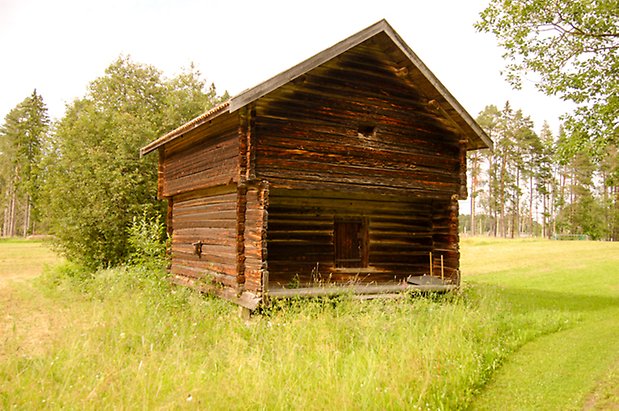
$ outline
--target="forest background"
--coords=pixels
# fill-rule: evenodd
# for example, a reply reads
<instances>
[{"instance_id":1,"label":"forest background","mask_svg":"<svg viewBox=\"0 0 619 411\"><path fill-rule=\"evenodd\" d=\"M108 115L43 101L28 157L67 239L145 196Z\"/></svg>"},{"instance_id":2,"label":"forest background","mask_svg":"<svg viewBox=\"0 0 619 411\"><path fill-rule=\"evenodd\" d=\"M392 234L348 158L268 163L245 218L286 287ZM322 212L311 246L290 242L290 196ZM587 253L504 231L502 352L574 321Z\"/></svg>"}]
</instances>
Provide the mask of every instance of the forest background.
<instances>
[{"instance_id":1,"label":"forest background","mask_svg":"<svg viewBox=\"0 0 619 411\"><path fill-rule=\"evenodd\" d=\"M619 240L619 73L619 2L615 0L534 2L493 0L481 14L476 26L479 31L493 33L505 53L505 78L516 88L521 86L523 75L535 74L539 90L575 103L575 110L564 117L564 124L555 136L545 123L538 134L528 112L507 102L485 107L476 120L494 141L494 149L470 152L468 161L470 214L461 217L461 229L465 234L510 237L585 238L614 241ZM105 74L91 82L86 95L71 102L60 120L50 120L44 98L35 90L9 112L0 128L0 234L5 237L53 234L65 256L92 267L109 266L125 262L131 255L130 228L145 221L163 221L164 205L156 199L157 168L155 156L139 159L138 148L228 98L227 93L220 94L193 65L170 79L155 67L121 56L106 69Z\"/></svg>"}]
</instances>

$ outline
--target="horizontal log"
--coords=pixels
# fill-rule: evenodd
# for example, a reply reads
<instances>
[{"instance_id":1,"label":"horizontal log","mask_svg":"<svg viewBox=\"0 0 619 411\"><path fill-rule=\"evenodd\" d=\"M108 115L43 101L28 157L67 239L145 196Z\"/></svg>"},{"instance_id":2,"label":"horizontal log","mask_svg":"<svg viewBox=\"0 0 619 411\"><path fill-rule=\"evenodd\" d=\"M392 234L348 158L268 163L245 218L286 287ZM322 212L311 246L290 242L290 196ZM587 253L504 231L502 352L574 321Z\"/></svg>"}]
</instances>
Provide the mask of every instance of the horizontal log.
<instances>
[{"instance_id":1,"label":"horizontal log","mask_svg":"<svg viewBox=\"0 0 619 411\"><path fill-rule=\"evenodd\" d=\"M305 297L334 295L343 294L380 294L397 292L416 291L451 291L457 289L457 286L453 284L435 285L422 285L394 284L392 285L353 285L333 286L315 287L293 288L281 288L269 289L268 296L271 298L287 298L299 296Z\"/></svg>"},{"instance_id":2,"label":"horizontal log","mask_svg":"<svg viewBox=\"0 0 619 411\"><path fill-rule=\"evenodd\" d=\"M231 198L235 199L237 195L237 188L236 184L231 184L229 185L221 185L209 187L202 189L194 190L175 196L175 202L183 203L187 201L197 200L199 202L210 201L217 202L219 198L226 199L226 201ZM232 197L228 196L232 195Z\"/></svg>"},{"instance_id":3,"label":"horizontal log","mask_svg":"<svg viewBox=\"0 0 619 411\"><path fill-rule=\"evenodd\" d=\"M238 112L233 113L224 113L217 118L216 121L211 121L206 125L184 132L182 138L178 138L164 145L166 156L170 156L201 144L208 144L209 140L218 136L237 132L239 121Z\"/></svg>"},{"instance_id":4,"label":"horizontal log","mask_svg":"<svg viewBox=\"0 0 619 411\"><path fill-rule=\"evenodd\" d=\"M387 165L352 165L344 160L340 163L330 163L327 156L322 160L300 155L295 156L285 152L277 153L270 150L266 156L257 158L257 178L298 179L304 179L309 181L322 179L327 181L340 182L370 186L387 186L397 188L410 188L422 190L442 190L447 194L454 195L459 188L459 178L452 172L446 172L436 168L434 172L430 169L405 170ZM278 157L283 155L285 159ZM264 160L267 156L270 160Z\"/></svg>"},{"instance_id":5,"label":"horizontal log","mask_svg":"<svg viewBox=\"0 0 619 411\"><path fill-rule=\"evenodd\" d=\"M230 286L236 286L237 280L235 275L230 275L214 270L199 268L192 266L177 264L172 264L171 273L175 275L180 275L196 279L204 279Z\"/></svg>"},{"instance_id":6,"label":"horizontal log","mask_svg":"<svg viewBox=\"0 0 619 411\"><path fill-rule=\"evenodd\" d=\"M180 199L178 195L175 206L179 212L187 210L192 210L198 208L210 206L216 207L225 206L229 208L234 208L237 201L237 197L236 193L225 193L227 194L215 195L205 195L201 197L184 200Z\"/></svg>"},{"instance_id":7,"label":"horizontal log","mask_svg":"<svg viewBox=\"0 0 619 411\"><path fill-rule=\"evenodd\" d=\"M296 121L292 122L288 119L270 118L263 118L257 131L268 137L263 138L265 144L287 148L311 148L325 145L337 147L336 152L363 152L372 150L378 152L391 152L398 156L422 155L426 156L435 153L443 153L445 158L440 160L455 163L459 148L455 143L438 141L432 136L421 136L415 133L411 133L410 129L401 129L391 125L384 125L376 126L375 131L377 138L360 136L358 123L352 124L329 124L323 125L319 123L308 124L304 127ZM290 140L286 141L287 136Z\"/></svg>"}]
</instances>

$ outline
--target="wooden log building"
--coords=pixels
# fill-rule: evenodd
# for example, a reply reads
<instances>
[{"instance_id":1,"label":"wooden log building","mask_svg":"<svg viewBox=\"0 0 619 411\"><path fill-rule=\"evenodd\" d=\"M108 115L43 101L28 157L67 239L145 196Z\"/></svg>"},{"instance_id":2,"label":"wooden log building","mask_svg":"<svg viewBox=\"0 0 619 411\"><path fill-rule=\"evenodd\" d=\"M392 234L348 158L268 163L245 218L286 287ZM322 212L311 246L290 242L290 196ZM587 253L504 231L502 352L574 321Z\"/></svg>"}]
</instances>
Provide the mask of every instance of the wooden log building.
<instances>
[{"instance_id":1,"label":"wooden log building","mask_svg":"<svg viewBox=\"0 0 619 411\"><path fill-rule=\"evenodd\" d=\"M493 142L384 19L265 82L238 95L143 147L140 155L159 151L159 197L168 201L168 229L172 236L172 274L174 282L209 289L252 310L267 298L295 295L320 295L347 290L370 297L400 292L409 288L447 290L459 286L458 199L466 198L466 151L491 147Z\"/></svg>"}]
</instances>

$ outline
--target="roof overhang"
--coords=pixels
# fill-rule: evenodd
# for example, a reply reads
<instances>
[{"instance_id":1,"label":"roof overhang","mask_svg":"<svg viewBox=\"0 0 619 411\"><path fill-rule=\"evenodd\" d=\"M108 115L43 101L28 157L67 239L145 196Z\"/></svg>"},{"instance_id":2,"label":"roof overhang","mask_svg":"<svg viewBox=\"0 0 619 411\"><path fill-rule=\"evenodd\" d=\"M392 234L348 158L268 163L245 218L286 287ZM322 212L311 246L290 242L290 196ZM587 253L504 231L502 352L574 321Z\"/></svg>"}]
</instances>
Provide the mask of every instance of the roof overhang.
<instances>
[{"instance_id":1,"label":"roof overhang","mask_svg":"<svg viewBox=\"0 0 619 411\"><path fill-rule=\"evenodd\" d=\"M327 49L260 84L244 91L225 102L190 121L140 149L140 154L144 155L181 136L185 133L202 125L227 112L232 113L244 107L343 53L381 33L386 34L393 43L405 57L411 72L418 72L427 85L424 89L428 98L428 103L450 121L455 124L462 133L467 142L467 148L471 150L485 148L492 148L493 142L470 115L410 48L384 19L376 23Z\"/></svg>"}]
</instances>

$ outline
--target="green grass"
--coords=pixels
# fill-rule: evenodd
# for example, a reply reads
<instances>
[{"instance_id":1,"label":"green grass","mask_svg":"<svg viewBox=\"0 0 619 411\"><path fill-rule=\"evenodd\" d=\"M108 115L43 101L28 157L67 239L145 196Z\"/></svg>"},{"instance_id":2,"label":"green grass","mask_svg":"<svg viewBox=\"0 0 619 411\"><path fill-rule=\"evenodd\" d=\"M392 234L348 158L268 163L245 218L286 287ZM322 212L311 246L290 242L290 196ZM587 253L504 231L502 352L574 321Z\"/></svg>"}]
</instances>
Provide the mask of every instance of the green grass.
<instances>
[{"instance_id":1,"label":"green grass","mask_svg":"<svg viewBox=\"0 0 619 411\"><path fill-rule=\"evenodd\" d=\"M581 409L589 401L595 403L590 394L603 379L609 368L619 362L619 263L619 244L588 242L500 242L486 243L474 240L466 243L468 252L463 262L465 266L480 258L496 261L496 257L505 262L504 268L494 263L492 268L479 268L480 275L472 277L468 281L478 285L490 285L503 287L501 293L510 304L513 313L521 312L536 315L543 312L553 316L569 314L576 317L578 322L569 329L539 338L510 357L474 405L478 409L545 409L552 410Z\"/></svg>"},{"instance_id":2,"label":"green grass","mask_svg":"<svg viewBox=\"0 0 619 411\"><path fill-rule=\"evenodd\" d=\"M104 270L92 275L66 263L33 282L12 284L6 301L0 300L0 309L10 314L0 318L4 331L0 336L0 409L122 408L163 409L455 409L492 406L485 398L500 398L502 378L527 350L550 363L556 352L569 355L572 351L558 344L549 353L534 346L559 335L574 337L574 361L579 360L581 327L598 323L586 344L595 344L613 330L604 313L615 311L618 291L616 276L603 276L615 263L619 247L602 243L559 243L570 248L566 255L557 242L469 240L463 242L464 291L459 295L416 297L404 300L359 302L346 296L328 300L296 300L276 306L247 323L242 321L235 306L218 299L203 297L182 288L171 288L161 275L136 268ZM581 404L594 397L594 406L607 397L612 399L615 361L606 363L593 349L583 367L591 371L581 375L577 400L560 404ZM532 373L544 374L545 365L536 363ZM580 252L589 257L583 263ZM545 404L534 400L526 404Z\"/></svg>"},{"instance_id":3,"label":"green grass","mask_svg":"<svg viewBox=\"0 0 619 411\"><path fill-rule=\"evenodd\" d=\"M609 368L603 379L600 380L595 388L588 397L584 407L585 410L619 410L619 361Z\"/></svg>"},{"instance_id":4,"label":"green grass","mask_svg":"<svg viewBox=\"0 0 619 411\"><path fill-rule=\"evenodd\" d=\"M13 238L9 239L0 239L0 285L4 282L31 278L39 274L45 265L56 263L60 261L59 257L51 251L46 242Z\"/></svg>"}]
</instances>

